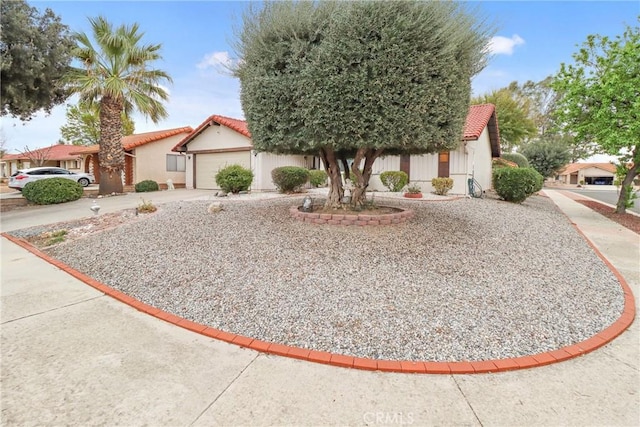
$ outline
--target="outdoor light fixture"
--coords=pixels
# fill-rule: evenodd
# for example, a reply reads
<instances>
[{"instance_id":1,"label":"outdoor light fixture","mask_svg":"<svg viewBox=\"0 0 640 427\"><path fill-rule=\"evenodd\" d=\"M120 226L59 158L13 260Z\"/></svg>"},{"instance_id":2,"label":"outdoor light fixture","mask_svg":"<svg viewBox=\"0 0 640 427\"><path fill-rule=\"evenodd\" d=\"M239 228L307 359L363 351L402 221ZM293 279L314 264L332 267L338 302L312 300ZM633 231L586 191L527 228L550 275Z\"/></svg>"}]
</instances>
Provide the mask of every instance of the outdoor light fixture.
<instances>
[{"instance_id":1,"label":"outdoor light fixture","mask_svg":"<svg viewBox=\"0 0 640 427\"><path fill-rule=\"evenodd\" d=\"M302 210L305 212L312 212L313 205L313 201L311 197L307 195L304 199L303 202Z\"/></svg>"}]
</instances>

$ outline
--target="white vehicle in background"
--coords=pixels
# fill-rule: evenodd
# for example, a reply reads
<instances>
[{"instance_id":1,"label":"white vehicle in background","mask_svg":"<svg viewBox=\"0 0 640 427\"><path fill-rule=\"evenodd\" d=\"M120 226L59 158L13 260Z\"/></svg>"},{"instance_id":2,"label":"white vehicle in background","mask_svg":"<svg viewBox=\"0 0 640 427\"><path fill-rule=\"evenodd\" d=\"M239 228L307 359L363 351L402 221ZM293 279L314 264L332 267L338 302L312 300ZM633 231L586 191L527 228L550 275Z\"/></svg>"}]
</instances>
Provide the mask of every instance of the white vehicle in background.
<instances>
[{"instance_id":1,"label":"white vehicle in background","mask_svg":"<svg viewBox=\"0 0 640 427\"><path fill-rule=\"evenodd\" d=\"M8 187L22 191L22 190L27 183L42 179L53 178L63 178L72 180L78 182L81 186L86 187L95 181L93 174L83 173L78 173L70 171L66 169L55 167L34 167L36 168L21 169L12 174L9 180Z\"/></svg>"}]
</instances>

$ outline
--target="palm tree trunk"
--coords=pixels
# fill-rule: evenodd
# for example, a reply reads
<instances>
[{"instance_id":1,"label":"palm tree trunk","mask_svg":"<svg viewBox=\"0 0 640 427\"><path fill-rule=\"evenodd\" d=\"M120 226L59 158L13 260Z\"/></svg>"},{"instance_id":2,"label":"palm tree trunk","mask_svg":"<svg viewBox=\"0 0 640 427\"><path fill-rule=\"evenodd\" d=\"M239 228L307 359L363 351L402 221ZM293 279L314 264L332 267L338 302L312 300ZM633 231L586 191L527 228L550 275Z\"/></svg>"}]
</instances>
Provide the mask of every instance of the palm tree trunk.
<instances>
[{"instance_id":1,"label":"palm tree trunk","mask_svg":"<svg viewBox=\"0 0 640 427\"><path fill-rule=\"evenodd\" d=\"M100 178L99 193L103 195L114 193L122 193L123 189L122 174L125 162L125 156L122 144L122 118L121 113L123 109L122 101L116 98L109 96L105 96L101 99L100 106L100 149L99 154Z\"/></svg>"}]
</instances>

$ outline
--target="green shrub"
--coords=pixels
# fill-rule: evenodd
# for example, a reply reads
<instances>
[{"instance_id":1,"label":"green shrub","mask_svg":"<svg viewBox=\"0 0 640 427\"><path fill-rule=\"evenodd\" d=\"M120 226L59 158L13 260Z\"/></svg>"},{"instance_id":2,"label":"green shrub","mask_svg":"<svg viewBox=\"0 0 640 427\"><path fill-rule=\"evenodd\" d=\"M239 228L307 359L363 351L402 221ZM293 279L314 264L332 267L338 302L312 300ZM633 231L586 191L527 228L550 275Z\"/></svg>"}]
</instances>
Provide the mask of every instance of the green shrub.
<instances>
[{"instance_id":1,"label":"green shrub","mask_svg":"<svg viewBox=\"0 0 640 427\"><path fill-rule=\"evenodd\" d=\"M315 170L309 170L309 181L312 186L316 188L321 186L325 186L327 181L327 175L325 171L323 170L317 170L313 169Z\"/></svg>"},{"instance_id":2,"label":"green shrub","mask_svg":"<svg viewBox=\"0 0 640 427\"><path fill-rule=\"evenodd\" d=\"M534 168L515 168L502 167L493 170L493 183L496 193L505 200L516 203L521 203L528 197L541 189L543 182L543 177Z\"/></svg>"},{"instance_id":3,"label":"green shrub","mask_svg":"<svg viewBox=\"0 0 640 427\"><path fill-rule=\"evenodd\" d=\"M248 191L253 180L253 173L249 170L237 164L233 165L227 166L219 170L215 176L215 180L218 186L225 192L237 193L241 191Z\"/></svg>"},{"instance_id":4,"label":"green shrub","mask_svg":"<svg viewBox=\"0 0 640 427\"><path fill-rule=\"evenodd\" d=\"M394 192L400 192L407 184L409 180L408 176L405 172L401 171L385 171L380 174L380 179L382 183L389 191Z\"/></svg>"},{"instance_id":5,"label":"green shrub","mask_svg":"<svg viewBox=\"0 0 640 427\"><path fill-rule=\"evenodd\" d=\"M523 155L519 153L505 153L500 156L504 159L512 162L517 164L518 166L519 167L524 168L529 167L529 163L526 157Z\"/></svg>"},{"instance_id":6,"label":"green shrub","mask_svg":"<svg viewBox=\"0 0 640 427\"><path fill-rule=\"evenodd\" d=\"M157 182L152 180L144 180L134 185L136 186L135 187L135 192L148 192L157 191L159 190L159 186Z\"/></svg>"},{"instance_id":7,"label":"green shrub","mask_svg":"<svg viewBox=\"0 0 640 427\"><path fill-rule=\"evenodd\" d=\"M272 180L279 192L284 193L290 193L296 191L309 180L309 171L305 168L294 166L285 166L273 169L271 173Z\"/></svg>"},{"instance_id":8,"label":"green shrub","mask_svg":"<svg viewBox=\"0 0 640 427\"><path fill-rule=\"evenodd\" d=\"M24 198L29 202L41 205L54 204L77 200L83 196L83 188L79 183L69 179L63 178L48 178L31 182L25 185L22 191Z\"/></svg>"},{"instance_id":9,"label":"green shrub","mask_svg":"<svg viewBox=\"0 0 640 427\"><path fill-rule=\"evenodd\" d=\"M453 178L441 177L439 178L433 178L431 182L436 194L441 195L446 195L453 187L454 183Z\"/></svg>"}]
</instances>

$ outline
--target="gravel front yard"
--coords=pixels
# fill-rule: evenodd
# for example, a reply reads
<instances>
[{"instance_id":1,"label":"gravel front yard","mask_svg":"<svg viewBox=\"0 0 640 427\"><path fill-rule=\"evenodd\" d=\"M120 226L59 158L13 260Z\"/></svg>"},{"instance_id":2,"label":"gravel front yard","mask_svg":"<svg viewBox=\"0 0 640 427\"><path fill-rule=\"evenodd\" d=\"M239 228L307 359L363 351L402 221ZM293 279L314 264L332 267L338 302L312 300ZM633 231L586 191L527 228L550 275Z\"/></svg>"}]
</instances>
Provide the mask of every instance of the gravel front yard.
<instances>
[{"instance_id":1,"label":"gravel front yard","mask_svg":"<svg viewBox=\"0 0 640 427\"><path fill-rule=\"evenodd\" d=\"M392 200L377 203L414 208L417 217L403 225L370 227L316 226L291 220L287 210L303 198L224 202L222 213L207 213L208 202L182 202L162 205L156 214L49 249L48 254L112 287L175 315L230 332L267 341L367 358L437 361L479 360L521 356L551 350L587 339L616 321L623 308L623 294L618 281L548 198L533 196L520 206L485 198L415 203Z\"/></svg>"}]
</instances>

